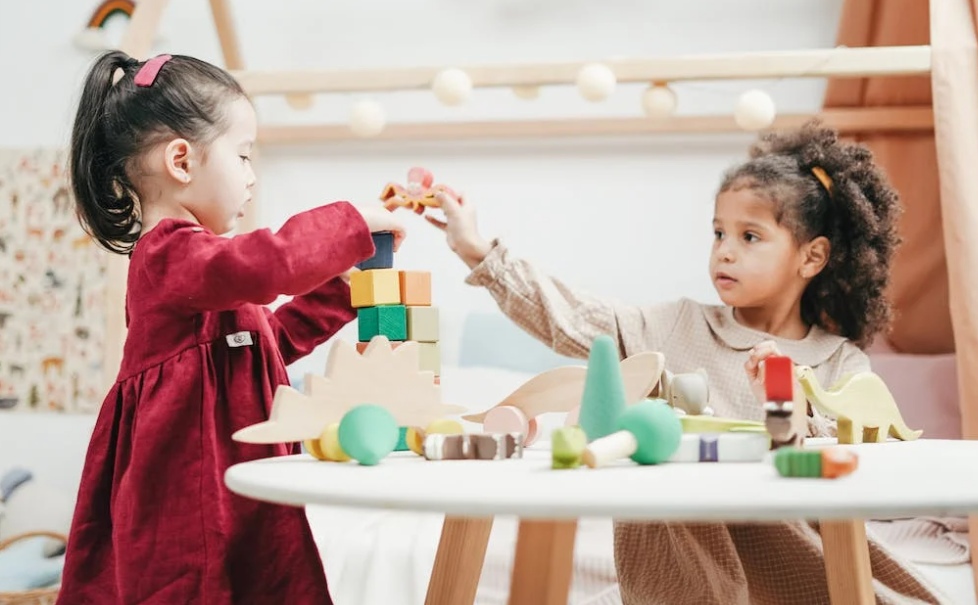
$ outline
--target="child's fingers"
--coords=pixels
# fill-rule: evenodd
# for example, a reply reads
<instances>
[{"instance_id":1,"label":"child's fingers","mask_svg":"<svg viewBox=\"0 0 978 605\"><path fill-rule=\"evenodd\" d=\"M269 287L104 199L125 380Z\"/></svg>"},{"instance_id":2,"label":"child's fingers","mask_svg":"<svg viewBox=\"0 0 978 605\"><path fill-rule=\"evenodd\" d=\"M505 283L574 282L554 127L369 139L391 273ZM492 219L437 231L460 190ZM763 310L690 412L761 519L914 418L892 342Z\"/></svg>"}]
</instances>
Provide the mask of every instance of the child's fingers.
<instances>
[{"instance_id":1,"label":"child's fingers","mask_svg":"<svg viewBox=\"0 0 978 605\"><path fill-rule=\"evenodd\" d=\"M437 228L443 231L447 228L447 222L438 219L429 215L425 215L425 220Z\"/></svg>"},{"instance_id":2,"label":"child's fingers","mask_svg":"<svg viewBox=\"0 0 978 605\"><path fill-rule=\"evenodd\" d=\"M445 214L447 219L451 219L458 214L460 207L459 201L449 194L443 191L437 192L435 197L439 202L442 209Z\"/></svg>"},{"instance_id":3,"label":"child's fingers","mask_svg":"<svg viewBox=\"0 0 978 605\"><path fill-rule=\"evenodd\" d=\"M751 349L749 360L756 364L773 355L779 355L779 351L776 344L772 341L763 341Z\"/></svg>"},{"instance_id":4,"label":"child's fingers","mask_svg":"<svg viewBox=\"0 0 978 605\"><path fill-rule=\"evenodd\" d=\"M395 252L399 249L402 243L406 237L406 232L402 226L398 226L391 230L393 234L394 240L393 244L393 248Z\"/></svg>"},{"instance_id":5,"label":"child's fingers","mask_svg":"<svg viewBox=\"0 0 978 605\"><path fill-rule=\"evenodd\" d=\"M747 373L749 377L753 378L756 374L758 370L758 363L752 355L744 362L744 368Z\"/></svg>"}]
</instances>

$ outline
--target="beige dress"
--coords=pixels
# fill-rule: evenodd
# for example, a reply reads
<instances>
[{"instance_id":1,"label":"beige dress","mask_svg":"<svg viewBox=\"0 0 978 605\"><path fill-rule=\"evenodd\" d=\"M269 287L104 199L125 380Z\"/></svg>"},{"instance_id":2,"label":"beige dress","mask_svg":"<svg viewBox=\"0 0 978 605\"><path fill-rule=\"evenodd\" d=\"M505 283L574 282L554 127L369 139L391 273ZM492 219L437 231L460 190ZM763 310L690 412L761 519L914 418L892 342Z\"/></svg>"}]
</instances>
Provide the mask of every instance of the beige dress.
<instances>
[{"instance_id":1,"label":"beige dress","mask_svg":"<svg viewBox=\"0 0 978 605\"><path fill-rule=\"evenodd\" d=\"M663 352L669 370L682 373L704 367L710 379L710 405L719 416L763 421L763 409L753 397L744 367L750 349L762 340L773 339L783 353L799 364L811 365L822 384L831 384L845 373L869 369L869 357L847 340L814 327L803 340L779 339L736 323L729 307L703 305L687 299L648 306L618 304L572 291L563 283L544 275L528 263L511 257L505 247L496 240L491 251L466 279L468 284L486 287L508 317L558 353L584 359L595 336L606 333L616 339L622 357L649 350ZM786 522L767 524L681 524L617 522L614 529L615 557L623 602L627 605L767 605L829 603L817 523ZM946 603L932 586L873 538L869 542L878 604ZM809 420L809 436L834 436L834 423L817 414Z\"/></svg>"}]
</instances>

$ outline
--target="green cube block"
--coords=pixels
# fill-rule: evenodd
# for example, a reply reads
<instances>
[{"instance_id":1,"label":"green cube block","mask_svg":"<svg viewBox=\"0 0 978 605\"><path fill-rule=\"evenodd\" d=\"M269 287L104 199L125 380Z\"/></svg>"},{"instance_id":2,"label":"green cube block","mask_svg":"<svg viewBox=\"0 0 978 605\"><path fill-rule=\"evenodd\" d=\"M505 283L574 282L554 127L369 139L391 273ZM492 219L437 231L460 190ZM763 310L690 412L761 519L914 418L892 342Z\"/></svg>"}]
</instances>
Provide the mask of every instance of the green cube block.
<instances>
[{"instance_id":1,"label":"green cube block","mask_svg":"<svg viewBox=\"0 0 978 605\"><path fill-rule=\"evenodd\" d=\"M387 337L391 341L406 341L407 332L406 309L404 305L384 305L380 306L362 307L358 309L358 333L360 342L368 342L374 337L380 335Z\"/></svg>"}]
</instances>

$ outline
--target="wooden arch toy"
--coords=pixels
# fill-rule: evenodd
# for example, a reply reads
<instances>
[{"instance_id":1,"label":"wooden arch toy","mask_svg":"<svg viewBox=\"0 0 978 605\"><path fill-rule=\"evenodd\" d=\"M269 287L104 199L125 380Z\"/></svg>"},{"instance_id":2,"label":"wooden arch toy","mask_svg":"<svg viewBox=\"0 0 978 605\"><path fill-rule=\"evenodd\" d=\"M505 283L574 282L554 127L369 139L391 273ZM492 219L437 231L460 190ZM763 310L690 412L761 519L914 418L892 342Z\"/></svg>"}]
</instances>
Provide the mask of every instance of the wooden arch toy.
<instances>
[{"instance_id":1,"label":"wooden arch toy","mask_svg":"<svg viewBox=\"0 0 978 605\"><path fill-rule=\"evenodd\" d=\"M531 445L538 436L538 425L536 417L544 413L567 412L566 425L577 424L577 411L583 394L587 370L586 366L561 366L541 373L530 379L493 407L483 412L461 416L465 420L483 424L485 432L517 432L524 435L524 445ZM646 397L660 381L665 361L661 352L644 352L628 357L620 362L628 403L635 403Z\"/></svg>"}]
</instances>

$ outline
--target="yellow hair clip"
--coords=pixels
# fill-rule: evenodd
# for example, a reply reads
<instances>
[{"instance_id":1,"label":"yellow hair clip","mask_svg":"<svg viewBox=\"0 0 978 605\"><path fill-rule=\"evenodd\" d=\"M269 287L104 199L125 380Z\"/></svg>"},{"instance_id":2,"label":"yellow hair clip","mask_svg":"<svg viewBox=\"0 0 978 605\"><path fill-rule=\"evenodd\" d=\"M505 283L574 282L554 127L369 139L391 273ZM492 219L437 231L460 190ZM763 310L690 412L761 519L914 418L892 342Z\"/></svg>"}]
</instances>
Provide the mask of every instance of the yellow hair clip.
<instances>
[{"instance_id":1,"label":"yellow hair clip","mask_svg":"<svg viewBox=\"0 0 978 605\"><path fill-rule=\"evenodd\" d=\"M812 174L816 177L825 189L831 198L833 198L833 182L824 169L818 166L816 166L811 169Z\"/></svg>"}]
</instances>

